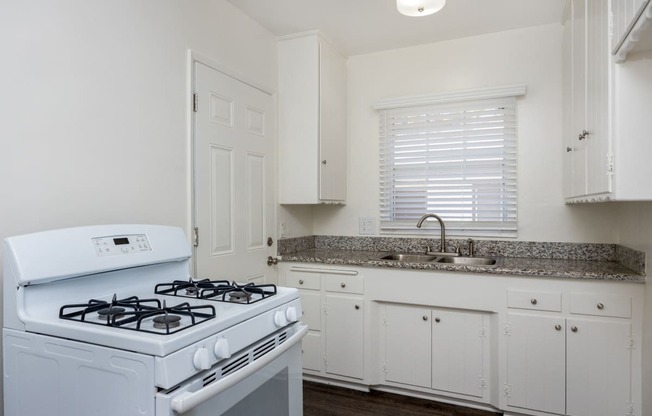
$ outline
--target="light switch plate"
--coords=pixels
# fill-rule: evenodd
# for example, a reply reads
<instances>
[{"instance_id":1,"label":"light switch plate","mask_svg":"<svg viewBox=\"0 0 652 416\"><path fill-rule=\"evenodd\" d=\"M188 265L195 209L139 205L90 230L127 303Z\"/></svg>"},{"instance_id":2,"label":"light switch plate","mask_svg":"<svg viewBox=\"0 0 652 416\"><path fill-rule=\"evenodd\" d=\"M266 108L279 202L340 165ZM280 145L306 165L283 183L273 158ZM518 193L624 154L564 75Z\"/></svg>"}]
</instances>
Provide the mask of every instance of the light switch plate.
<instances>
[{"instance_id":1,"label":"light switch plate","mask_svg":"<svg viewBox=\"0 0 652 416\"><path fill-rule=\"evenodd\" d=\"M375 218L373 217L359 217L359 235L375 235L376 231Z\"/></svg>"}]
</instances>

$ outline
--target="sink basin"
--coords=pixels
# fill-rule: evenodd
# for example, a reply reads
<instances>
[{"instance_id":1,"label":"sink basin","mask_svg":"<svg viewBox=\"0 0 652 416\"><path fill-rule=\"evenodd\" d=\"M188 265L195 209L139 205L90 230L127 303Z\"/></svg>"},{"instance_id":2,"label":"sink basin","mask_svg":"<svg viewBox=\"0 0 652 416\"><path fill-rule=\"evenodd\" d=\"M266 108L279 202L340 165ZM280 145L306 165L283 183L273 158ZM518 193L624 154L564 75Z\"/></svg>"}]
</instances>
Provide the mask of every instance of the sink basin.
<instances>
[{"instance_id":1,"label":"sink basin","mask_svg":"<svg viewBox=\"0 0 652 416\"><path fill-rule=\"evenodd\" d=\"M443 257L438 260L438 262L443 263L448 263L464 265L496 265L496 259L488 257L470 257L458 256L456 257Z\"/></svg>"},{"instance_id":2,"label":"sink basin","mask_svg":"<svg viewBox=\"0 0 652 416\"><path fill-rule=\"evenodd\" d=\"M405 262L431 262L437 260L439 256L420 254L402 254L394 253L381 257L381 259L386 260L391 260Z\"/></svg>"}]
</instances>

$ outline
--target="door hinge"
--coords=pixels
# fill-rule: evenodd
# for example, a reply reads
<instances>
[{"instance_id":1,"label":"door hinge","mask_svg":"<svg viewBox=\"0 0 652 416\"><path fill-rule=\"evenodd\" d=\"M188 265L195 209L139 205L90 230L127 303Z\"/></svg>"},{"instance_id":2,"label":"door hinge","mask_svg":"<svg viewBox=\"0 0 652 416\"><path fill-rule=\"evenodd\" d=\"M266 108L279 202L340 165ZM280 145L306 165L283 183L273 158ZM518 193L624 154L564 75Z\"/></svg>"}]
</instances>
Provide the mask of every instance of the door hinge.
<instances>
[{"instance_id":1,"label":"door hinge","mask_svg":"<svg viewBox=\"0 0 652 416\"><path fill-rule=\"evenodd\" d=\"M629 416L634 416L635 414L635 407L633 403L629 402L626 407L627 413L624 415Z\"/></svg>"},{"instance_id":2,"label":"door hinge","mask_svg":"<svg viewBox=\"0 0 652 416\"><path fill-rule=\"evenodd\" d=\"M607 155L607 175L613 175L615 170L615 166L614 154L611 153Z\"/></svg>"},{"instance_id":3,"label":"door hinge","mask_svg":"<svg viewBox=\"0 0 652 416\"><path fill-rule=\"evenodd\" d=\"M511 324L508 323L504 325L504 332L503 330L504 335L509 336L511 336Z\"/></svg>"},{"instance_id":4,"label":"door hinge","mask_svg":"<svg viewBox=\"0 0 652 416\"><path fill-rule=\"evenodd\" d=\"M387 361L383 361L383 372L386 374L390 373L389 372L388 363Z\"/></svg>"},{"instance_id":5,"label":"door hinge","mask_svg":"<svg viewBox=\"0 0 652 416\"><path fill-rule=\"evenodd\" d=\"M194 227L194 247L198 247L199 243L199 229L198 227Z\"/></svg>"},{"instance_id":6,"label":"door hinge","mask_svg":"<svg viewBox=\"0 0 652 416\"><path fill-rule=\"evenodd\" d=\"M636 349L635 348L635 339L630 337L627 342L627 349L632 350Z\"/></svg>"},{"instance_id":7,"label":"door hinge","mask_svg":"<svg viewBox=\"0 0 652 416\"><path fill-rule=\"evenodd\" d=\"M507 384L504 384L504 394L507 398L511 397L511 385Z\"/></svg>"},{"instance_id":8,"label":"door hinge","mask_svg":"<svg viewBox=\"0 0 652 416\"><path fill-rule=\"evenodd\" d=\"M484 376L480 376L478 379L478 386L479 390L485 390L487 387L486 379Z\"/></svg>"},{"instance_id":9,"label":"door hinge","mask_svg":"<svg viewBox=\"0 0 652 416\"><path fill-rule=\"evenodd\" d=\"M193 105L192 103L193 112L197 112L198 110L198 95L197 93L193 93Z\"/></svg>"}]
</instances>

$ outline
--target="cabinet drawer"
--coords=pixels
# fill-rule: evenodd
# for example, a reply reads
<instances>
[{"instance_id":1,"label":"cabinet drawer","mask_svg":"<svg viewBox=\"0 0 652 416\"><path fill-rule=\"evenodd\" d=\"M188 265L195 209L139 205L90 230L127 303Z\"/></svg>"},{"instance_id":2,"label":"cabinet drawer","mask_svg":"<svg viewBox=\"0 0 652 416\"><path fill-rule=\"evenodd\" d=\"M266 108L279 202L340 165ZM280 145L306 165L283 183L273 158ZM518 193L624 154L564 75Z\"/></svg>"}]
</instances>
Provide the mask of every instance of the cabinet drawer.
<instances>
[{"instance_id":1,"label":"cabinet drawer","mask_svg":"<svg viewBox=\"0 0 652 416\"><path fill-rule=\"evenodd\" d=\"M561 312L561 292L550 292L528 291L508 290L508 301L507 299L508 308L523 309L546 311Z\"/></svg>"},{"instance_id":2,"label":"cabinet drawer","mask_svg":"<svg viewBox=\"0 0 652 416\"><path fill-rule=\"evenodd\" d=\"M631 297L624 295L585 293L570 293L570 313L575 314L601 316L614 317L631 318Z\"/></svg>"},{"instance_id":3,"label":"cabinet drawer","mask_svg":"<svg viewBox=\"0 0 652 416\"><path fill-rule=\"evenodd\" d=\"M359 276L338 275L332 274L334 275L324 275L324 284L326 291L333 292L361 294L363 293L363 278Z\"/></svg>"},{"instance_id":4,"label":"cabinet drawer","mask_svg":"<svg viewBox=\"0 0 652 416\"><path fill-rule=\"evenodd\" d=\"M314 290L320 290L320 274L298 271L291 270L287 273L286 280L286 286L293 287L301 289Z\"/></svg>"}]
</instances>

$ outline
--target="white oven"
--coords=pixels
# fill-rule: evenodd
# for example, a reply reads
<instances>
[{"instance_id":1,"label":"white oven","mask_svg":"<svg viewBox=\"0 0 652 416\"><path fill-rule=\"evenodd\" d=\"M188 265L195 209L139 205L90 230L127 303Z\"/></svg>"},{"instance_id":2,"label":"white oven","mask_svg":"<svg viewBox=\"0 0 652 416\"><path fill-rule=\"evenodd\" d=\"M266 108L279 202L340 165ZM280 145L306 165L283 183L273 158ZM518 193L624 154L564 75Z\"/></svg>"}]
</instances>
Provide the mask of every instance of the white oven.
<instances>
[{"instance_id":1,"label":"white oven","mask_svg":"<svg viewBox=\"0 0 652 416\"><path fill-rule=\"evenodd\" d=\"M66 415L132 416L151 415L159 416L268 415L302 415L301 340L308 328L300 322L301 306L296 289L270 285L243 285L222 280L191 279L189 275L190 250L182 230L172 227L141 225L111 225L60 230L8 238L4 246L4 404L6 416Z\"/></svg>"}]
</instances>

